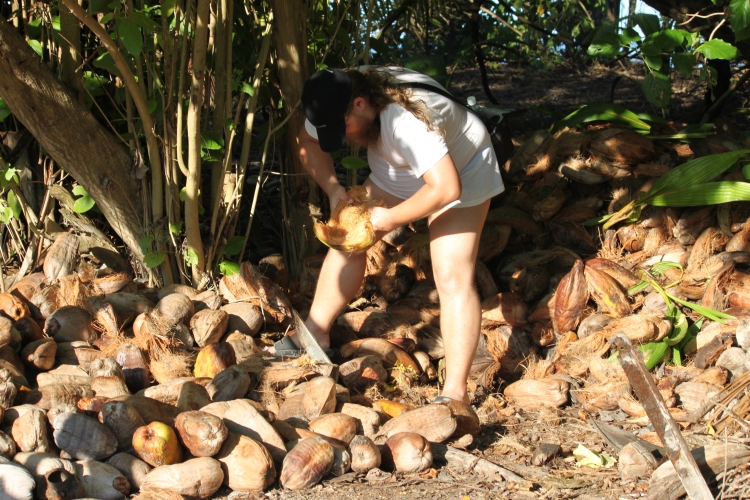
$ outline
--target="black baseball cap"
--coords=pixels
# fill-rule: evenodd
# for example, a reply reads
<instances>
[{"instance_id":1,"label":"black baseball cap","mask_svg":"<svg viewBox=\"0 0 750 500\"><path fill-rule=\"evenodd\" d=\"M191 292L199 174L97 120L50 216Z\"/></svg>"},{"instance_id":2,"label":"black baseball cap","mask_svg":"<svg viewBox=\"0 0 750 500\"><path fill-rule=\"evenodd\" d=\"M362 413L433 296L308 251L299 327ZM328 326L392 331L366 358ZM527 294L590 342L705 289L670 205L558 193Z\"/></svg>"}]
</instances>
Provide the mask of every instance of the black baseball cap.
<instances>
[{"instance_id":1,"label":"black baseball cap","mask_svg":"<svg viewBox=\"0 0 750 500\"><path fill-rule=\"evenodd\" d=\"M339 149L344 145L346 138L346 131L345 116L350 104L352 89L351 79L347 73L340 69L324 69L313 74L305 83L302 95L302 104L305 115L312 125L316 127L319 143L322 151L330 153Z\"/></svg>"}]
</instances>

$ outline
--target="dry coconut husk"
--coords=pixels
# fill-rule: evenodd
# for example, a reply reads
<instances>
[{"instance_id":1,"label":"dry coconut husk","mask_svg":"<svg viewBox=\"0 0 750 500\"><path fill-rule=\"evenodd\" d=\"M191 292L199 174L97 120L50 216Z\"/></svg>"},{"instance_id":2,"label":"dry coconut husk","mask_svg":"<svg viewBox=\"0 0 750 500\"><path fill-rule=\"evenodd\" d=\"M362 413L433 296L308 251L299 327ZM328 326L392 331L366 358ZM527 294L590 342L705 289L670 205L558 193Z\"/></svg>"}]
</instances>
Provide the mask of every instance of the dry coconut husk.
<instances>
[{"instance_id":1,"label":"dry coconut husk","mask_svg":"<svg viewBox=\"0 0 750 500\"><path fill-rule=\"evenodd\" d=\"M314 231L319 240L329 247L344 252L364 251L375 243L375 231L370 221L370 215L367 208L377 206L386 206L382 200L369 200L365 187L355 186L347 193L352 199L351 203L340 203L335 207L327 224L315 223Z\"/></svg>"},{"instance_id":2,"label":"dry coconut husk","mask_svg":"<svg viewBox=\"0 0 750 500\"><path fill-rule=\"evenodd\" d=\"M573 376L582 376L588 371L589 367L590 359L594 357L600 357L610 349L604 333L599 332L585 338L573 341L563 338L558 345L555 357L553 361L558 368L558 372L566 373Z\"/></svg>"}]
</instances>

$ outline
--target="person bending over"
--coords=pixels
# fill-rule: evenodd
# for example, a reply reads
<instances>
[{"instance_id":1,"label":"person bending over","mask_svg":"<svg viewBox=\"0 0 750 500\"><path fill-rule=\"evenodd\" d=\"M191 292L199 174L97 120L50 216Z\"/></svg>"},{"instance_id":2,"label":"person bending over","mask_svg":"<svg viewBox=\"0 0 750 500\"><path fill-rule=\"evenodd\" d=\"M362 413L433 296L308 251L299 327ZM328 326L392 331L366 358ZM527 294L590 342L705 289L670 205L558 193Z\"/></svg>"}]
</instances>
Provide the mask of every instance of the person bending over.
<instances>
[{"instance_id":1,"label":"person bending over","mask_svg":"<svg viewBox=\"0 0 750 500\"><path fill-rule=\"evenodd\" d=\"M474 287L474 270L480 238L491 198L505 190L488 131L478 117L453 101L436 93L399 85L405 82L420 82L443 88L430 77L403 68L370 66L357 69L326 69L315 73L305 83L302 102L307 119L298 135L301 163L329 197L331 208L350 201L345 188L338 182L330 153L341 148L347 140L365 147L371 174L364 184L370 198L383 199L387 207L370 207L371 222L379 239L400 226L427 217L434 278L440 301L440 327L445 349L446 379L439 402L447 398L469 402L466 385L479 337L481 317L480 299ZM366 265L366 252L350 253L329 249L322 267L306 325L323 349L330 347L329 331L336 318L357 293L363 281ZM276 344L278 352L292 340L297 345L292 335Z\"/></svg>"}]
</instances>

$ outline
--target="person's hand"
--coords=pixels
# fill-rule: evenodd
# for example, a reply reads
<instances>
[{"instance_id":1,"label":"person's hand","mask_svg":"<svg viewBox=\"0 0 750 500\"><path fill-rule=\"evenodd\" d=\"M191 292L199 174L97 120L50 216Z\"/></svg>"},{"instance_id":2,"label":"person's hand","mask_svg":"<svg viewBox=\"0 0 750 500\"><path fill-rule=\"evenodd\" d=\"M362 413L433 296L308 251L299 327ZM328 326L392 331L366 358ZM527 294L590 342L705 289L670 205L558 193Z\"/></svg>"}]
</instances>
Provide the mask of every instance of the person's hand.
<instances>
[{"instance_id":1,"label":"person's hand","mask_svg":"<svg viewBox=\"0 0 750 500\"><path fill-rule=\"evenodd\" d=\"M370 213L370 221L376 231L388 233L399 227L392 219L390 210L386 208L375 206L377 207L369 207L368 210Z\"/></svg>"},{"instance_id":2,"label":"person's hand","mask_svg":"<svg viewBox=\"0 0 750 500\"><path fill-rule=\"evenodd\" d=\"M328 193L330 203L331 213L335 208L340 201L346 204L351 203L352 199L347 193L345 188L339 184L338 186Z\"/></svg>"}]
</instances>

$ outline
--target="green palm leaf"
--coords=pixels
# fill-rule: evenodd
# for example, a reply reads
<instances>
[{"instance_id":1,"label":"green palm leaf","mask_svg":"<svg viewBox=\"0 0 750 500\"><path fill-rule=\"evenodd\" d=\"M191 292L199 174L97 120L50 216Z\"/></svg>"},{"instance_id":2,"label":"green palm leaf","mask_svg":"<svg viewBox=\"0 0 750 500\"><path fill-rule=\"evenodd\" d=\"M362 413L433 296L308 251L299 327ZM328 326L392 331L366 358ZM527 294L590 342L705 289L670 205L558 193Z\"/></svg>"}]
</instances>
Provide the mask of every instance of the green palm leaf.
<instances>
[{"instance_id":1,"label":"green palm leaf","mask_svg":"<svg viewBox=\"0 0 750 500\"><path fill-rule=\"evenodd\" d=\"M651 205L658 206L683 207L713 205L737 201L750 201L750 183L745 182L723 181L692 186L678 191L667 193L653 197L647 202Z\"/></svg>"},{"instance_id":2,"label":"green palm leaf","mask_svg":"<svg viewBox=\"0 0 750 500\"><path fill-rule=\"evenodd\" d=\"M655 182L651 189L637 200L637 204L651 204L651 199L660 195L677 192L690 187L702 185L730 168L743 156L750 152L747 148L741 150L701 157L687 162L672 170Z\"/></svg>"},{"instance_id":3,"label":"green palm leaf","mask_svg":"<svg viewBox=\"0 0 750 500\"><path fill-rule=\"evenodd\" d=\"M597 103L586 105L553 124L550 133L553 134L566 127L569 127L593 121L610 121L623 123L628 125L640 133L646 133L650 132L650 125L644 121L637 115L623 107L612 103Z\"/></svg>"}]
</instances>

